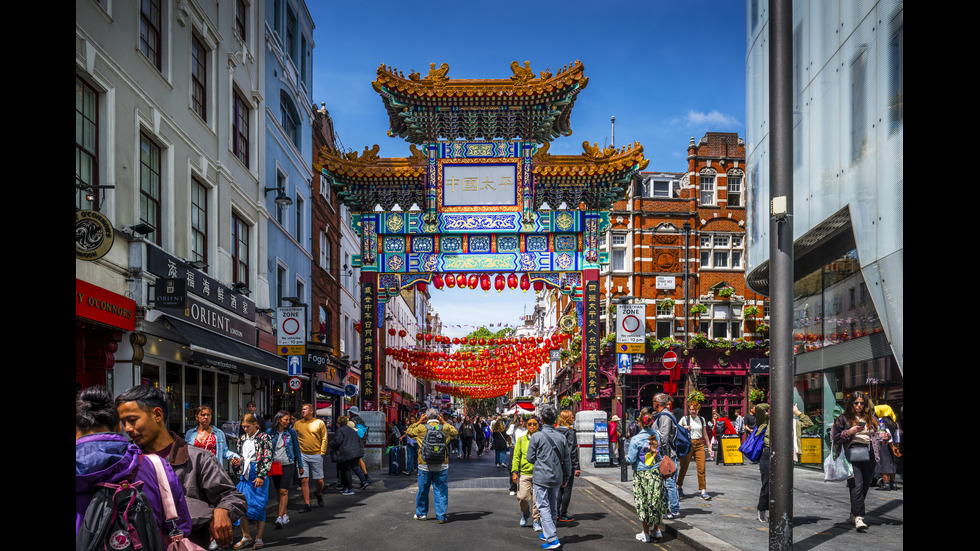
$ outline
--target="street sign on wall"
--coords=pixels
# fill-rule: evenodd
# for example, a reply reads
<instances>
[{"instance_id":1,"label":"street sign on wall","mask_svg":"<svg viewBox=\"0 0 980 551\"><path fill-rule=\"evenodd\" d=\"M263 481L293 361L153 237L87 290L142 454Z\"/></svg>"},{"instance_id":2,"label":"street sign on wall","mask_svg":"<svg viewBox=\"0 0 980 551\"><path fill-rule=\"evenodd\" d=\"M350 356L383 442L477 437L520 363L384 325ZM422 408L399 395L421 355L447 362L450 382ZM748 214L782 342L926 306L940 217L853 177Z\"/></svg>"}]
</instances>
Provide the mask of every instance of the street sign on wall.
<instances>
[{"instance_id":1,"label":"street sign on wall","mask_svg":"<svg viewBox=\"0 0 980 551\"><path fill-rule=\"evenodd\" d=\"M279 347L288 346L305 346L306 342L305 318L303 307L281 307L277 309L277 344Z\"/></svg>"},{"instance_id":2,"label":"street sign on wall","mask_svg":"<svg viewBox=\"0 0 980 551\"><path fill-rule=\"evenodd\" d=\"M617 312L616 352L621 353L635 354L645 352L646 304L618 304Z\"/></svg>"}]
</instances>

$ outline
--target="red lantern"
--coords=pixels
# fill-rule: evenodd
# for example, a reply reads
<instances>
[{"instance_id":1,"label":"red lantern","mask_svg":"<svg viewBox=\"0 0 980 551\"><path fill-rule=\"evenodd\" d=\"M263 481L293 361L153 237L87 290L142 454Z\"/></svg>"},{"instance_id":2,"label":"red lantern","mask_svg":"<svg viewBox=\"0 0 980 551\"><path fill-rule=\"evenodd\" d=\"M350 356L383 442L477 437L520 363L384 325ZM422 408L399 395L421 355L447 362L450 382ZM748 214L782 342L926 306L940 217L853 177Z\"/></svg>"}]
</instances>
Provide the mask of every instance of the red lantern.
<instances>
[{"instance_id":1,"label":"red lantern","mask_svg":"<svg viewBox=\"0 0 980 551\"><path fill-rule=\"evenodd\" d=\"M439 274L434 274L432 282L435 288L440 290L443 288L444 282L442 276Z\"/></svg>"},{"instance_id":2,"label":"red lantern","mask_svg":"<svg viewBox=\"0 0 980 551\"><path fill-rule=\"evenodd\" d=\"M462 273L461 273L456 276L456 282L458 287L462 289L466 287L467 285L467 279L466 274Z\"/></svg>"},{"instance_id":3,"label":"red lantern","mask_svg":"<svg viewBox=\"0 0 980 551\"><path fill-rule=\"evenodd\" d=\"M396 330L393 328L389 328L388 330L388 334L391 336L393 336L396 334Z\"/></svg>"},{"instance_id":4,"label":"red lantern","mask_svg":"<svg viewBox=\"0 0 980 551\"><path fill-rule=\"evenodd\" d=\"M468 281L468 285L470 289L476 289L479 284L479 277L475 274L471 274Z\"/></svg>"},{"instance_id":5,"label":"red lantern","mask_svg":"<svg viewBox=\"0 0 980 551\"><path fill-rule=\"evenodd\" d=\"M403 338L407 335L407 331L406 331L403 329L398 331L398 335Z\"/></svg>"},{"instance_id":6,"label":"red lantern","mask_svg":"<svg viewBox=\"0 0 980 551\"><path fill-rule=\"evenodd\" d=\"M358 321L354 323L354 328L357 333L360 333L361 331L361 325L360 321Z\"/></svg>"},{"instance_id":7,"label":"red lantern","mask_svg":"<svg viewBox=\"0 0 980 551\"><path fill-rule=\"evenodd\" d=\"M508 283L508 287L513 290L517 288L518 284L518 280L517 275L513 273L509 275L507 279Z\"/></svg>"},{"instance_id":8,"label":"red lantern","mask_svg":"<svg viewBox=\"0 0 980 551\"><path fill-rule=\"evenodd\" d=\"M486 292L490 291L491 286L490 277L486 274L482 274L479 279L481 288Z\"/></svg>"},{"instance_id":9,"label":"red lantern","mask_svg":"<svg viewBox=\"0 0 980 551\"><path fill-rule=\"evenodd\" d=\"M454 288L456 284L456 280L454 275L450 274L448 275L447 275L445 279L445 283L446 287L450 288Z\"/></svg>"},{"instance_id":10,"label":"red lantern","mask_svg":"<svg viewBox=\"0 0 980 551\"><path fill-rule=\"evenodd\" d=\"M478 341L478 344L482 346L486 345L485 344L485 340L484 338L480 338Z\"/></svg>"},{"instance_id":11,"label":"red lantern","mask_svg":"<svg viewBox=\"0 0 980 551\"><path fill-rule=\"evenodd\" d=\"M520 287L524 293L525 292L530 288L530 281L529 277L526 273L524 274L523 274L520 280Z\"/></svg>"},{"instance_id":12,"label":"red lantern","mask_svg":"<svg viewBox=\"0 0 980 551\"><path fill-rule=\"evenodd\" d=\"M454 337L452 340L452 344L459 344L459 339L458 337Z\"/></svg>"},{"instance_id":13,"label":"red lantern","mask_svg":"<svg viewBox=\"0 0 980 551\"><path fill-rule=\"evenodd\" d=\"M425 282L421 281L416 284L417 291L425 293L427 289L427 285Z\"/></svg>"},{"instance_id":14,"label":"red lantern","mask_svg":"<svg viewBox=\"0 0 980 551\"><path fill-rule=\"evenodd\" d=\"M469 345L474 346L477 344L477 340L478 339L470 337L468 341ZM466 355L469 356L469 354Z\"/></svg>"},{"instance_id":15,"label":"red lantern","mask_svg":"<svg viewBox=\"0 0 980 551\"><path fill-rule=\"evenodd\" d=\"M498 292L502 292L506 285L504 276L502 274L498 274L495 279L495 288Z\"/></svg>"},{"instance_id":16,"label":"red lantern","mask_svg":"<svg viewBox=\"0 0 980 551\"><path fill-rule=\"evenodd\" d=\"M423 334L421 333L417 333L416 336L416 340L422 340L423 338Z\"/></svg>"},{"instance_id":17,"label":"red lantern","mask_svg":"<svg viewBox=\"0 0 980 551\"><path fill-rule=\"evenodd\" d=\"M425 336L425 340L429 342L431 342L433 339L434 338L432 334L426 334Z\"/></svg>"},{"instance_id":18,"label":"red lantern","mask_svg":"<svg viewBox=\"0 0 980 551\"><path fill-rule=\"evenodd\" d=\"M538 291L542 291L544 287L544 282L540 280L538 280L533 283L534 290L537 292Z\"/></svg>"},{"instance_id":19,"label":"red lantern","mask_svg":"<svg viewBox=\"0 0 980 551\"><path fill-rule=\"evenodd\" d=\"M496 344L496 339L492 338L491 337L488 341L488 343L491 347L492 346Z\"/></svg>"}]
</instances>

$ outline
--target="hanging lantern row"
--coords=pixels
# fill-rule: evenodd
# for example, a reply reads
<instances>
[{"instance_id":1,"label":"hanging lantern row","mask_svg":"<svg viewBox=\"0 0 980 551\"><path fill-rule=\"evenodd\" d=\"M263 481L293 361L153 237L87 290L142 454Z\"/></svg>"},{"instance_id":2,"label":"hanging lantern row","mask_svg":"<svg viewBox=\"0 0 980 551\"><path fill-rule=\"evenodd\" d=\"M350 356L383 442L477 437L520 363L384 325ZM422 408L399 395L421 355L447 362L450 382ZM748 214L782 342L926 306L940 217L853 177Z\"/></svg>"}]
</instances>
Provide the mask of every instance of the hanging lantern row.
<instances>
[{"instance_id":1,"label":"hanging lantern row","mask_svg":"<svg viewBox=\"0 0 980 551\"><path fill-rule=\"evenodd\" d=\"M492 287L501 293L505 288L514 289L519 288L525 292L533 287L529 276L526 272L518 278L517 274L512 273L505 277L504 274L497 274L492 283L489 275L485 273L480 275L463 273L442 275L437 273L433 275L432 283L435 288L441 290L444 286L450 288L454 287L475 289L479 287L487 293ZM534 291L544 290L545 281L538 280L533 283Z\"/></svg>"}]
</instances>

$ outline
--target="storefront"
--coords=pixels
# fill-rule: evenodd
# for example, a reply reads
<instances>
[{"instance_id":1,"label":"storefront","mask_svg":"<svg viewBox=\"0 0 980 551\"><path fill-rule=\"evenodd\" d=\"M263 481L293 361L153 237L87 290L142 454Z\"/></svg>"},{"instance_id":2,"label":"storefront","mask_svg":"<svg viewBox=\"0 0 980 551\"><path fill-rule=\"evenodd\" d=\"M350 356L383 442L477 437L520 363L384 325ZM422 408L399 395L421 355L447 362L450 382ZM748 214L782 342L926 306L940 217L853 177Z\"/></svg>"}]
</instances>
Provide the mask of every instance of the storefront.
<instances>
[{"instance_id":1,"label":"storefront","mask_svg":"<svg viewBox=\"0 0 980 551\"><path fill-rule=\"evenodd\" d=\"M91 386L104 385L113 389L113 375L120 343L125 335L134 330L136 315L136 301L76 278L76 315L75 324L76 392Z\"/></svg>"}]
</instances>

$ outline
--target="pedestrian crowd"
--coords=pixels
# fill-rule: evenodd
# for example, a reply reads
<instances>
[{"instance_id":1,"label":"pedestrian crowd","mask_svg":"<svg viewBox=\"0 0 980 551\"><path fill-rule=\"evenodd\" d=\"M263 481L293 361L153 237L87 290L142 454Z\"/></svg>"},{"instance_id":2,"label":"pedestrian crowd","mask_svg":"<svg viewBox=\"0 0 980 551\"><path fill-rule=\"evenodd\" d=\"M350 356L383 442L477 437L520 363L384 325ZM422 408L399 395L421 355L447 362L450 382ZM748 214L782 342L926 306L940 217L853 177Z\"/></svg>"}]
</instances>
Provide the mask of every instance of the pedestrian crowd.
<instances>
[{"instance_id":1,"label":"pedestrian crowd","mask_svg":"<svg viewBox=\"0 0 980 551\"><path fill-rule=\"evenodd\" d=\"M338 492L353 496L355 474L362 490L372 483L363 460L368 429L355 406L337 419L332 439L312 404L304 404L298 414L280 410L267 422L249 402L234 446L229 446L225 433L212 423L214 411L206 405L195 410L196 425L182 437L166 429L170 403L161 390L141 384L114 398L104 386L84 389L76 399L76 549L126 548L163 549L162 545L184 545L179 549L262 548L270 486L276 491L274 528L281 529L291 521L287 510L290 485L298 475L303 501L299 514L312 511L311 498L324 507L324 456L329 455L336 468ZM398 419L387 426L391 474L418 475L414 520L430 519L430 488L435 518L440 524L448 522L448 476L451 455L464 462L492 450L495 467L510 469L510 494L516 497L520 514L518 525L539 532L542 549L559 549L558 526L575 520L568 513L575 479L581 474L573 411L542 405L533 414L487 417L476 415L451 416L431 408L408 426ZM769 404L757 404L746 418L722 408L713 410L711 421L700 415L701 403L689 400L687 415L673 408L673 397L664 393L654 395L651 406L629 415L627 428L614 414L609 425L610 442L623 444L614 454L633 469L634 506L643 529L635 538L645 543L662 539L665 521L679 518L684 479L693 462L701 500L710 500L705 472L707 460L723 461L722 437L736 435L750 460L760 466L761 483L757 508L759 522L768 522L770 449ZM901 455L901 433L894 411L885 404L874 405L867 393L850 393L831 430L832 458L847 457L850 521L860 533L867 530L865 498L875 479L880 491L894 491L896 466ZM815 423L794 404L796 458L801 452L801 433ZM225 468L226 463L239 481L235 485ZM241 539L234 540L233 527L238 525Z\"/></svg>"}]
</instances>

